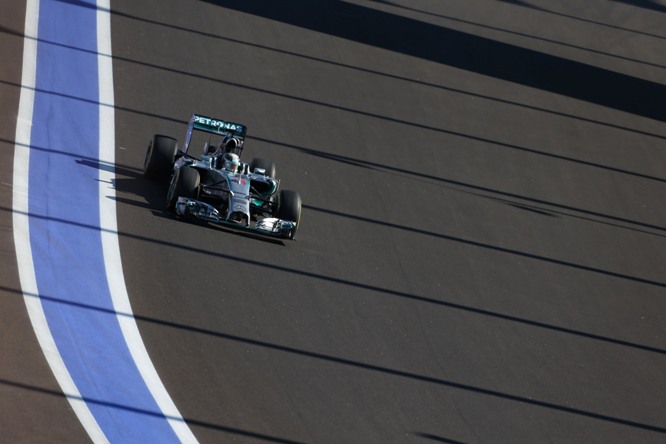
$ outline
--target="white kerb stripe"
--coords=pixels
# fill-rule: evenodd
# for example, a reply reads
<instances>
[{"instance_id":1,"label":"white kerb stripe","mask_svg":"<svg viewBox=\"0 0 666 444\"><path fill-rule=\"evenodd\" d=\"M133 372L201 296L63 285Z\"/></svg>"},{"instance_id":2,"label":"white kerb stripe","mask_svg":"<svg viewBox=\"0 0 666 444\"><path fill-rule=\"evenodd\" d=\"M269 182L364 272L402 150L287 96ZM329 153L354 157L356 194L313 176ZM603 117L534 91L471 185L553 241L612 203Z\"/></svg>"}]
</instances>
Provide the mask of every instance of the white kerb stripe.
<instances>
[{"instance_id":1,"label":"white kerb stripe","mask_svg":"<svg viewBox=\"0 0 666 444\"><path fill-rule=\"evenodd\" d=\"M149 390L179 439L186 443L196 443L196 439L180 414L158 375L141 338L131 307L123 274L117 230L117 220L115 194L113 183L115 176L114 172L100 168L100 185L99 190L102 245L108 283L112 300L118 321L131 354ZM100 125L99 162L106 165L115 165L115 124L110 17L110 0L99 0L97 12L97 35L99 79Z\"/></svg>"},{"instance_id":2,"label":"white kerb stripe","mask_svg":"<svg viewBox=\"0 0 666 444\"><path fill-rule=\"evenodd\" d=\"M45 357L60 387L87 433L95 443L107 443L108 441L80 394L65 365L56 345L48 325L38 293L30 240L29 223L29 199L28 194L31 133L34 104L37 55L39 10L39 0L26 0L26 11L21 89L15 140L13 172L13 231L21 289L32 326Z\"/></svg>"}]
</instances>

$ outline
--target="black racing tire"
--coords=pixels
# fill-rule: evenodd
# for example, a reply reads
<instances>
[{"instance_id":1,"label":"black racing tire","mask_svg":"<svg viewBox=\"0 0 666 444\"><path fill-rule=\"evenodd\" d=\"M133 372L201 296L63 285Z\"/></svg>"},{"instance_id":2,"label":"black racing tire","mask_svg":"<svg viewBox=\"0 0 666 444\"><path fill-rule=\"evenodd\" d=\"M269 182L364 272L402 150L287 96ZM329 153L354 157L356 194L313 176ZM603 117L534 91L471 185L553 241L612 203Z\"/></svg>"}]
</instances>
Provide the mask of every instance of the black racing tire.
<instances>
[{"instance_id":1,"label":"black racing tire","mask_svg":"<svg viewBox=\"0 0 666 444\"><path fill-rule=\"evenodd\" d=\"M291 190L281 190L279 194L279 205L277 215L279 219L291 221L296 223L296 227L291 237L293 237L300 224L302 201L299 193Z\"/></svg>"},{"instance_id":2,"label":"black racing tire","mask_svg":"<svg viewBox=\"0 0 666 444\"><path fill-rule=\"evenodd\" d=\"M177 150L177 140L171 137L162 135L154 135L148 147L146 154L143 173L145 177L153 180L164 181L168 180L172 170Z\"/></svg>"},{"instance_id":3,"label":"black racing tire","mask_svg":"<svg viewBox=\"0 0 666 444\"><path fill-rule=\"evenodd\" d=\"M167 196L167 207L172 210L175 210L178 197L184 197L197 200L199 199L200 175L197 169L187 166L183 166L177 170L171 182Z\"/></svg>"},{"instance_id":4,"label":"black racing tire","mask_svg":"<svg viewBox=\"0 0 666 444\"><path fill-rule=\"evenodd\" d=\"M262 158L253 158L250 164L250 172L254 172L255 168L260 168L265 170L265 174L272 179L275 179L276 175L276 170L275 163L271 160L266 159Z\"/></svg>"}]
</instances>

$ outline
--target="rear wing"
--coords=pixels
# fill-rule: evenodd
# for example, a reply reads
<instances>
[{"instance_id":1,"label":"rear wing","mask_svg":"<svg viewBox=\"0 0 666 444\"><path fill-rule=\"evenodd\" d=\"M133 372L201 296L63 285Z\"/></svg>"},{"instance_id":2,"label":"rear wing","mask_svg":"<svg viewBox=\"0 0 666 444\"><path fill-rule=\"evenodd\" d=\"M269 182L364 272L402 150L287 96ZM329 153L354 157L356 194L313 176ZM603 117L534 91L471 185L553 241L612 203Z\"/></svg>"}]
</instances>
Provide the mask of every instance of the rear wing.
<instances>
[{"instance_id":1,"label":"rear wing","mask_svg":"<svg viewBox=\"0 0 666 444\"><path fill-rule=\"evenodd\" d=\"M201 115L193 114L189 122L185 143L183 151L187 152L188 150L193 130L197 130L218 135L229 135L234 136L242 140L244 140L247 129L245 125L224 120L211 118Z\"/></svg>"}]
</instances>

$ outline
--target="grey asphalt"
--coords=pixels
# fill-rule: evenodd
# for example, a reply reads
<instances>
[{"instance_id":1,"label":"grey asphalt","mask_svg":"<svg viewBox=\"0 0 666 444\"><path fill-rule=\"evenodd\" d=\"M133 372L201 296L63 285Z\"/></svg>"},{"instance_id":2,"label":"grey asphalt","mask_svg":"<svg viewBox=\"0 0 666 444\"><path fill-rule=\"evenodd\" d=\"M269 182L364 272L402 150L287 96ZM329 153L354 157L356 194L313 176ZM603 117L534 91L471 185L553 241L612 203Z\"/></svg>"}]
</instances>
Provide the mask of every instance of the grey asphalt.
<instances>
[{"instance_id":1,"label":"grey asphalt","mask_svg":"<svg viewBox=\"0 0 666 444\"><path fill-rule=\"evenodd\" d=\"M666 211L662 205L666 182L666 8L661 2L628 0L562 1L352 1L120 0L112 2L119 230L125 277L143 340L170 394L200 442L416 443L663 442L666 437L666 266ZM245 123L249 129L244 156L273 158L284 188L300 191L305 206L295 243L268 241L222 229L182 223L163 211L165 188L140 176L146 145L154 132L183 138L187 119L195 112ZM10 216L5 209L1 221L7 266L3 271L3 354L25 353L37 370L20 377L3 367L2 398L37 407L75 440L84 439L34 344L17 288L9 238ZM15 103L17 73L2 67L2 103ZM5 29L0 42L16 53L17 37ZM7 150L3 150L3 208L7 207ZM24 409L11 424L36 420ZM10 341L6 335L9 318L19 335ZM3 145L10 149L11 130L3 128Z\"/></svg>"}]
</instances>

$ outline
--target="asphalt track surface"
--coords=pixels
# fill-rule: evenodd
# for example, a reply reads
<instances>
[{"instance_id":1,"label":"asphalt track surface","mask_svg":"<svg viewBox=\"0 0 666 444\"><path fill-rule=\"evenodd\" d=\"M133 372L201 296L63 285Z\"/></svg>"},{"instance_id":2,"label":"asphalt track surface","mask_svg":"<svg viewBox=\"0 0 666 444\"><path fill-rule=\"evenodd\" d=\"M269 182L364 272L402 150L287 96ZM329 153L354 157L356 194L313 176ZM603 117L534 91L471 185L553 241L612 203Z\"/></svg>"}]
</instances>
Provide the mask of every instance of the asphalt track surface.
<instances>
[{"instance_id":1,"label":"asphalt track surface","mask_svg":"<svg viewBox=\"0 0 666 444\"><path fill-rule=\"evenodd\" d=\"M666 7L663 2L643 0L565 1L298 1L112 1L117 160L116 182L121 250L129 294L146 347L169 393L200 442L468 442L663 442L666 436L666 214L662 197L666 188ZM153 132L184 138L185 123L193 111L248 124L245 156L274 158L283 187L300 191L305 203L296 242L271 242L221 229L181 223L163 211L164 189L140 176L145 147ZM23 10L2 5L0 43L7 62L0 66L0 99L2 103L1 201L0 430L12 442L84 442L88 439L54 381L37 345L20 296L11 233L11 161L21 58Z\"/></svg>"}]
</instances>

